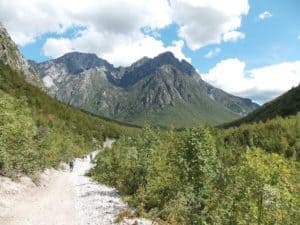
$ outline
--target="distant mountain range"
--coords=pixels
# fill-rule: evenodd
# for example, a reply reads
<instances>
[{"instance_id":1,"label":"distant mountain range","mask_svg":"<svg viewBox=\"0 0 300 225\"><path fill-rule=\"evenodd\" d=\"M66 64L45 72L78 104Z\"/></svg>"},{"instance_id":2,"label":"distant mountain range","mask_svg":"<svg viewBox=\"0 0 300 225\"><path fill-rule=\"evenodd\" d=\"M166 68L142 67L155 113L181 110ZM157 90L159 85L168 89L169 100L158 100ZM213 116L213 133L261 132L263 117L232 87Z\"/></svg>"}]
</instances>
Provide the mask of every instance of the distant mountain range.
<instances>
[{"instance_id":1,"label":"distant mountain range","mask_svg":"<svg viewBox=\"0 0 300 225\"><path fill-rule=\"evenodd\" d=\"M231 121L249 113L259 106L248 99L240 98L229 94L206 83L189 63L184 60L180 61L170 52L163 53L152 59L145 57L139 60L128 67L120 67L116 68L106 60L98 58L95 54L73 52L56 59L41 63L30 62L41 77L50 94L54 96L61 101L96 114L123 121L141 125L148 121L152 125L181 127L192 126L201 123L219 124L225 122Z\"/></svg>"},{"instance_id":2,"label":"distant mountain range","mask_svg":"<svg viewBox=\"0 0 300 225\"><path fill-rule=\"evenodd\" d=\"M205 123L218 124L238 119L259 107L249 99L242 98L231 95L203 81L192 65L184 60L179 60L170 52L163 53L152 59L145 57L139 60L128 67L115 67L104 59L100 59L94 54L72 52L56 59L40 63L32 61L27 62L20 53L4 27L0 24L0 59L12 68L18 71L22 71L27 81L45 90L51 95L61 101L78 108L91 112L91 113L134 124L142 125L146 122L158 126L171 127L189 127Z\"/></svg>"},{"instance_id":3,"label":"distant mountain range","mask_svg":"<svg viewBox=\"0 0 300 225\"><path fill-rule=\"evenodd\" d=\"M229 123L224 125L226 127L234 126L238 126L245 123L250 123L260 121L265 121L269 119L271 119L277 116L279 116L283 117L291 115L296 115L299 111L300 113L300 83L298 86L293 88L287 92L273 100L265 104L259 108L255 110L249 114L247 116L235 121Z\"/></svg>"}]
</instances>

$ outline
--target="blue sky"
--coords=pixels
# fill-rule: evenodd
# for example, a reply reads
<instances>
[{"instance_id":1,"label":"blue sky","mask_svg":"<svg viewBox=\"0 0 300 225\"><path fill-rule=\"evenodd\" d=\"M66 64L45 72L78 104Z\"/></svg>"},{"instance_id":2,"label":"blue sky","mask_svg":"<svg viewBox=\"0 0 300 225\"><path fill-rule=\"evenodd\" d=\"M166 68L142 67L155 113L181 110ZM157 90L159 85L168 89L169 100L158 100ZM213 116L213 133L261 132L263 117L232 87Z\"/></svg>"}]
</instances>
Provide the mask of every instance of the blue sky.
<instances>
[{"instance_id":1,"label":"blue sky","mask_svg":"<svg viewBox=\"0 0 300 225\"><path fill-rule=\"evenodd\" d=\"M37 62L41 62L49 60L50 60L54 57L45 56L47 55L43 54L42 48L48 38L72 38L76 36L76 31L79 29L71 28L62 34L50 33L51 32L47 33L41 35L36 38L35 42L27 44L23 46L19 44L19 48L22 53L25 57L25 58L33 60Z\"/></svg>"},{"instance_id":2,"label":"blue sky","mask_svg":"<svg viewBox=\"0 0 300 225\"><path fill-rule=\"evenodd\" d=\"M211 68L219 61L223 59L235 57L247 62L247 69L254 68L286 61L294 61L300 59L300 40L297 38L300 33L300 2L296 0L288 0L284 1L276 0L253 0L249 1L250 9L248 15L243 17L240 31L244 32L246 35L245 39L234 42L228 42L220 44L214 44L207 46L195 51L190 50L186 45L183 49L183 53L192 59L192 63L200 72L206 72ZM20 47L21 52L28 58L40 62L51 59L51 57L44 55L42 49L43 45L48 38L57 38L61 37L70 38L76 36L78 29L70 28L64 34L46 33L38 37L35 42ZM179 39L177 33L178 27L176 24L172 24L160 30L160 38L166 46ZM216 48L220 48L221 52L216 56L208 59L203 57L206 53ZM273 17L262 20L258 20L258 15L266 11L270 12Z\"/></svg>"},{"instance_id":3,"label":"blue sky","mask_svg":"<svg viewBox=\"0 0 300 225\"><path fill-rule=\"evenodd\" d=\"M279 95L300 82L300 2L296 0L229 0L225 1L219 0L156 0L150 1L112 0L108 2L92 0L82 1L55 0L51 1L33 0L21 3L16 0L10 1L0 1L0 21L4 24L26 58L40 62L57 57L71 51L94 52L100 57L105 58L116 66L130 64L143 56L153 57L163 51L172 51L176 57L190 61L204 80L235 95L251 98L257 102L262 103Z\"/></svg>"},{"instance_id":4,"label":"blue sky","mask_svg":"<svg viewBox=\"0 0 300 225\"><path fill-rule=\"evenodd\" d=\"M186 47L182 50L186 55L192 58L192 64L200 71L205 73L218 62L223 59L230 58L239 58L247 63L247 69L255 68L267 65L274 64L286 61L294 61L300 59L300 40L296 38L300 32L300 1L294 0L287 0L283 1L279 0L249 0L250 8L248 15L243 17L242 21L242 25L240 29L246 35L245 39L234 42L228 42L220 44L215 44L204 47L196 51L193 51ZM176 25L171 25L161 31L161 35L163 42L169 44L174 40L178 39ZM216 48L220 48L221 52L217 56L207 59L203 57L206 53ZM262 20L258 20L258 15L266 11L271 13L273 17Z\"/></svg>"}]
</instances>

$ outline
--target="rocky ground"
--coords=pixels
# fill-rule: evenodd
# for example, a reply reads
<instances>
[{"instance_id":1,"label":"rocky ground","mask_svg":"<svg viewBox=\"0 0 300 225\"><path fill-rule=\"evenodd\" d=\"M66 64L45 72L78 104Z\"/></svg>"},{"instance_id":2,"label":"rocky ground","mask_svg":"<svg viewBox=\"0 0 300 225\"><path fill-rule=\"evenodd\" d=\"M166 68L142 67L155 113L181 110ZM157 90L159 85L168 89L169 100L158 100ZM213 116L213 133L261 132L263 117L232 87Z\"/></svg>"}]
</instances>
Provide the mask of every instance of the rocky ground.
<instances>
[{"instance_id":1,"label":"rocky ground","mask_svg":"<svg viewBox=\"0 0 300 225\"><path fill-rule=\"evenodd\" d=\"M40 184L36 185L28 178L23 178L18 182L14 182L7 178L0 177L0 224L11 225L89 225L134 224L149 225L153 223L148 220L138 218L126 219L117 223L116 219L123 210L132 211L122 200L115 189L96 182L84 175L93 165L90 161L89 156L84 159L76 159L73 173L67 169L63 170L48 170L41 174ZM113 141L109 140L104 143L106 147L110 147Z\"/></svg>"}]
</instances>

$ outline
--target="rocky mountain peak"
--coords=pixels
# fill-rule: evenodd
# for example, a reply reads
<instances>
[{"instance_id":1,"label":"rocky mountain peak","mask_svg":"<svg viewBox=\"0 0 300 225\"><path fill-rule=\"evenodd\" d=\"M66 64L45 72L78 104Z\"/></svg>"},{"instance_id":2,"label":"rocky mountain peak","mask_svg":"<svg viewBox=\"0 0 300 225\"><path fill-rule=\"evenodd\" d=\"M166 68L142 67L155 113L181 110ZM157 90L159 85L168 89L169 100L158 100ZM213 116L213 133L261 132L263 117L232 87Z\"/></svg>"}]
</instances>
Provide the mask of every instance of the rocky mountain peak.
<instances>
[{"instance_id":1,"label":"rocky mountain peak","mask_svg":"<svg viewBox=\"0 0 300 225\"><path fill-rule=\"evenodd\" d=\"M146 63L150 60L152 59L150 58L145 56L143 57L137 61L133 63L130 67L132 68L136 68L141 66Z\"/></svg>"},{"instance_id":2,"label":"rocky mountain peak","mask_svg":"<svg viewBox=\"0 0 300 225\"><path fill-rule=\"evenodd\" d=\"M89 53L72 52L64 55L58 58L53 60L54 63L59 64L63 64L66 68L68 73L73 74L78 74L86 70L88 70L92 68L104 66L108 69L113 69L113 65L112 65L105 60L101 59L95 54Z\"/></svg>"},{"instance_id":3,"label":"rocky mountain peak","mask_svg":"<svg viewBox=\"0 0 300 225\"><path fill-rule=\"evenodd\" d=\"M250 112L257 106L247 100L233 96L208 84L201 79L191 64L184 60L179 60L170 52L165 52L153 58L144 57L127 67L121 67L115 68L105 60L98 58L95 54L91 54L74 52L65 55L57 59L42 63L33 64L41 76L50 93L61 101L97 114L124 121L139 124L143 124L144 119L151 119L153 123L163 125L171 123L181 124L183 126L192 125L196 122L203 121L215 123L219 123L231 120L239 117L239 115ZM78 73L75 77L74 73Z\"/></svg>"},{"instance_id":4,"label":"rocky mountain peak","mask_svg":"<svg viewBox=\"0 0 300 225\"><path fill-rule=\"evenodd\" d=\"M167 52L162 53L157 56L154 58L153 59L154 63L160 65L171 65L182 72L189 75L193 75L195 72L195 70L193 66L185 60L184 59L182 60L181 61L176 58L172 52L167 51Z\"/></svg>"},{"instance_id":5,"label":"rocky mountain peak","mask_svg":"<svg viewBox=\"0 0 300 225\"><path fill-rule=\"evenodd\" d=\"M43 81L48 93L63 102L99 115L106 116L111 118L142 125L146 120L156 125L167 126L171 124L182 127L193 126L200 122L210 122L214 124L227 122L240 116L237 114L247 113L257 107L246 100L228 94L211 86L202 80L191 64L184 60L179 60L170 52L165 52L153 58L144 57L128 67L122 67L116 68L105 60L98 58L95 54L75 52L69 53L55 59L40 63L25 60L3 26L0 25L0 60L14 69L22 72L27 81L38 85L39 79L37 72Z\"/></svg>"},{"instance_id":6,"label":"rocky mountain peak","mask_svg":"<svg viewBox=\"0 0 300 225\"><path fill-rule=\"evenodd\" d=\"M193 66L184 60L179 61L173 54L172 52L164 52L153 58L149 58L145 57L132 64L131 66L123 70L121 78L118 82L119 86L128 87L133 85L145 77L153 75L161 66L168 65L174 68L179 71L183 74L189 76L193 76L196 72Z\"/></svg>"},{"instance_id":7,"label":"rocky mountain peak","mask_svg":"<svg viewBox=\"0 0 300 225\"><path fill-rule=\"evenodd\" d=\"M172 60L176 59L176 58L172 52L168 51L167 51L165 52L164 52L160 54L155 57L156 58L160 59L161 61L165 61L163 60L167 61L170 60L168 61Z\"/></svg>"}]
</instances>

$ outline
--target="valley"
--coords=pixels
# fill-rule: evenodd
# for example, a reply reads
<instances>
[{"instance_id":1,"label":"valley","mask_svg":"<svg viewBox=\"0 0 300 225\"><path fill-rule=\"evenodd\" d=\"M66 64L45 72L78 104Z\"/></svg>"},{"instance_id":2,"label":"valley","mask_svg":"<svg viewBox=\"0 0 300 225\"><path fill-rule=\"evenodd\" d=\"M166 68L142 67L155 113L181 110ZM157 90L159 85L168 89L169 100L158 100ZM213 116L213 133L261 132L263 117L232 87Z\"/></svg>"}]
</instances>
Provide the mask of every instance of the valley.
<instances>
[{"instance_id":1,"label":"valley","mask_svg":"<svg viewBox=\"0 0 300 225\"><path fill-rule=\"evenodd\" d=\"M300 40L290 24L296 24L298 20L293 18L292 23L281 23L280 16L291 17L295 8L285 15L286 5L279 5L273 16L269 11L259 12L269 4L240 0L225 4L218 1L90 1L29 1L25 3L13 0L6 2L0 0L0 225L113 225L295 225L300 222L300 64L296 41ZM271 20L275 21L281 32L273 34ZM294 35L294 42L289 35Z\"/></svg>"},{"instance_id":2,"label":"valley","mask_svg":"<svg viewBox=\"0 0 300 225\"><path fill-rule=\"evenodd\" d=\"M177 128L190 127L195 124L202 124L206 123L217 124L231 121L249 113L259 106L248 99L239 98L214 87L203 81L192 65L185 61L180 61L170 52L163 53L152 59L145 57L127 67L120 67L116 68L111 64L93 54L74 52L53 60L41 63L30 62L46 85L50 94L59 100L75 107L80 108L95 114L138 125L151 124L155 126L166 127L172 126Z\"/></svg>"}]
</instances>

